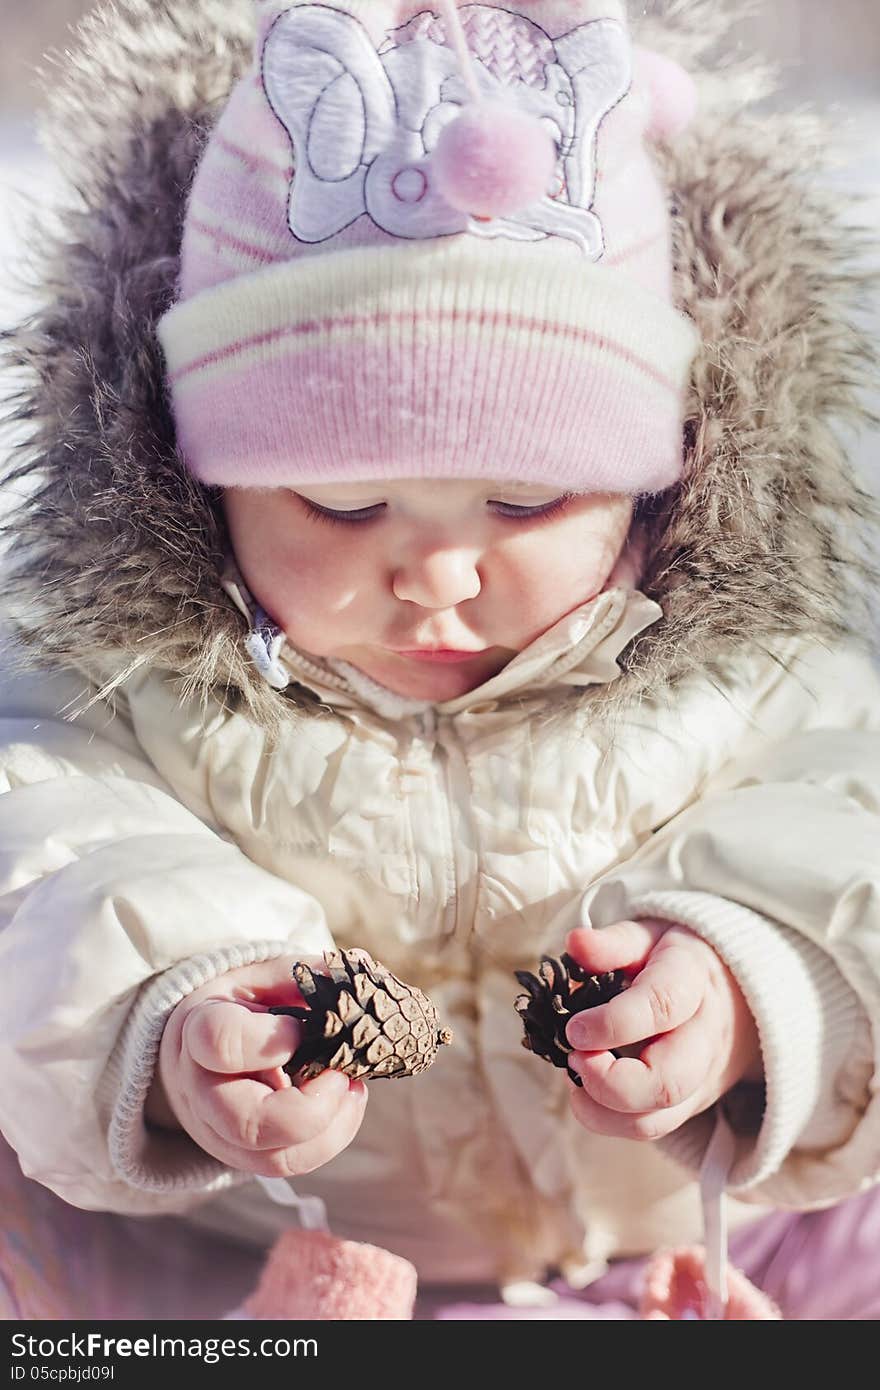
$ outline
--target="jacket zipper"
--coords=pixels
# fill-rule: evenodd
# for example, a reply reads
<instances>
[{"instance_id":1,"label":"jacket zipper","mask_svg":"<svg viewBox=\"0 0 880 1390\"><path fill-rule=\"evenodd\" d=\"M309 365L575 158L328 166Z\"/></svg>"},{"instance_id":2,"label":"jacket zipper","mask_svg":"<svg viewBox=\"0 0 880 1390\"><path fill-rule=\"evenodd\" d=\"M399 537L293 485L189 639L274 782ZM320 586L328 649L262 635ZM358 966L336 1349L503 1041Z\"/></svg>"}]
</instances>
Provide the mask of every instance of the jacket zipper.
<instances>
[{"instance_id":1,"label":"jacket zipper","mask_svg":"<svg viewBox=\"0 0 880 1390\"><path fill-rule=\"evenodd\" d=\"M450 721L445 721L441 736L436 711L428 710L423 717L423 726L426 734L432 738L433 749L442 764L442 778L439 793L444 805L444 818L447 828L448 857L447 888L450 904L445 924L447 934L466 937L472 933L476 906L478 876L478 859L475 843L475 829L471 808L471 789L465 756Z\"/></svg>"},{"instance_id":2,"label":"jacket zipper","mask_svg":"<svg viewBox=\"0 0 880 1390\"><path fill-rule=\"evenodd\" d=\"M443 723L443 737L439 732L437 714L432 708L421 717L425 736L431 740L432 764L435 757L443 759L443 775L436 785L446 807L445 819L449 849L446 879L450 893L450 910L444 923L446 935L461 940L473 934L478 896L478 860L475 823L471 810L472 790L464 749L450 719ZM512 1268L516 1280L520 1279L524 1260L529 1261L530 1240L524 1245L506 1226L493 1232L493 1239L500 1241L505 1249L499 1253L498 1280L502 1285L510 1280ZM508 1135L484 1072L485 1063L479 1031L473 1084L481 1086L485 1099L484 1120L498 1136L499 1144L503 1144ZM511 1207L527 1209L538 1199L533 1181L514 1145L514 1175L508 1177ZM471 956L475 993L479 992L479 952ZM580 1249L576 1252L582 1263Z\"/></svg>"},{"instance_id":3,"label":"jacket zipper","mask_svg":"<svg viewBox=\"0 0 880 1390\"><path fill-rule=\"evenodd\" d=\"M478 856L476 846L476 827L471 808L472 790L464 748L456 733L451 719L444 720L440 734L436 714L432 709L423 716L424 733L432 739L432 755L442 758L443 774L437 785L446 808L445 816L450 853L447 862L453 876L449 882L451 908L444 925L447 937L462 941L473 935L478 897ZM520 1280L523 1261L530 1261L531 1238L524 1241L503 1223L491 1227L492 1240L498 1244L498 1282L503 1285L513 1279ZM486 1075L481 1028L478 1023L473 1083L481 1089L484 1099L484 1120L502 1147L508 1136ZM513 1172L504 1178L512 1209L530 1210L537 1197L532 1180L514 1145ZM479 950L471 952L470 961L475 1001L479 998Z\"/></svg>"}]
</instances>

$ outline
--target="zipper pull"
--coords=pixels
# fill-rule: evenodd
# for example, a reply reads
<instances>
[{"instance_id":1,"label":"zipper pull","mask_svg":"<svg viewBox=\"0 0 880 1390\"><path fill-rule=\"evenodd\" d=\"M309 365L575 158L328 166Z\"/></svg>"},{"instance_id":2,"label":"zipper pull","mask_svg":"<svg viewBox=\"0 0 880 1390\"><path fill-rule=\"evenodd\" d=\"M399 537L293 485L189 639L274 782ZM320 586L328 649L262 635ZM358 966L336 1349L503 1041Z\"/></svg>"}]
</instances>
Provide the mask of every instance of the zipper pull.
<instances>
[{"instance_id":1,"label":"zipper pull","mask_svg":"<svg viewBox=\"0 0 880 1390\"><path fill-rule=\"evenodd\" d=\"M436 710L432 707L421 716L423 729L425 736L433 738L436 732L437 724L437 717Z\"/></svg>"}]
</instances>

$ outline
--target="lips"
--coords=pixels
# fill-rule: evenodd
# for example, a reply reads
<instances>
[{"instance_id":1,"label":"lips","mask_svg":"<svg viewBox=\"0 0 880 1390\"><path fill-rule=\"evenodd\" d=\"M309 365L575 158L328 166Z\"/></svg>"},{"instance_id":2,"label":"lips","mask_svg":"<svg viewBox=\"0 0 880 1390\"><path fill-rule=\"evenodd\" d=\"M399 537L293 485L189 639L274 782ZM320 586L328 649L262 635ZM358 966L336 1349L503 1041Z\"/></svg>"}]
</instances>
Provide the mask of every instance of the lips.
<instances>
[{"instance_id":1,"label":"lips","mask_svg":"<svg viewBox=\"0 0 880 1390\"><path fill-rule=\"evenodd\" d=\"M450 663L468 661L481 654L485 649L466 651L451 649L433 648L425 649L399 650L396 654L412 659L427 662Z\"/></svg>"}]
</instances>

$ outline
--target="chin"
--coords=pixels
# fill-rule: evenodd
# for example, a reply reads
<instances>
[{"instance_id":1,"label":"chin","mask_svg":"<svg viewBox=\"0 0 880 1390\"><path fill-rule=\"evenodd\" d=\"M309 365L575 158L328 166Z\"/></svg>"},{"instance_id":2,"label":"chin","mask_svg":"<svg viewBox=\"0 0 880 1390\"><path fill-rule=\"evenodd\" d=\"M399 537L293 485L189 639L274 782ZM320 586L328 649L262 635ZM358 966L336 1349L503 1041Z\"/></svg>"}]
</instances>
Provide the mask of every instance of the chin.
<instances>
[{"instance_id":1,"label":"chin","mask_svg":"<svg viewBox=\"0 0 880 1390\"><path fill-rule=\"evenodd\" d=\"M402 697L440 702L456 698L477 688L488 680L505 662L495 663L491 668L481 671L467 671L450 666L403 670L398 662L386 665L352 660L351 664L356 666L369 677Z\"/></svg>"},{"instance_id":2,"label":"chin","mask_svg":"<svg viewBox=\"0 0 880 1390\"><path fill-rule=\"evenodd\" d=\"M418 672L410 679L390 676L386 674L373 674L373 678L397 694L408 698L430 700L438 702L456 698L482 685L487 678L483 676L467 678L462 674L427 672L420 676Z\"/></svg>"}]
</instances>

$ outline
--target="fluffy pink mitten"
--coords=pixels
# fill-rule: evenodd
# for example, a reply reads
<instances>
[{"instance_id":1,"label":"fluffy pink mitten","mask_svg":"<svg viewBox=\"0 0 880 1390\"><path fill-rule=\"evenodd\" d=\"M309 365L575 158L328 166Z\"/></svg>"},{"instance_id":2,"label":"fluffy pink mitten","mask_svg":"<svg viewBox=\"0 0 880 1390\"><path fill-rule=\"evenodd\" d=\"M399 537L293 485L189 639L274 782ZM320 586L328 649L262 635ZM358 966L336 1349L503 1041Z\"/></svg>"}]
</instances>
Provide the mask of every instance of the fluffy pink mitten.
<instances>
[{"instance_id":1,"label":"fluffy pink mitten","mask_svg":"<svg viewBox=\"0 0 880 1390\"><path fill-rule=\"evenodd\" d=\"M416 1270L409 1261L376 1246L340 1239L324 1231L291 1228L278 1237L268 1256L256 1290L245 1300L240 1315L257 1320L411 1320L417 1285Z\"/></svg>"},{"instance_id":2,"label":"fluffy pink mitten","mask_svg":"<svg viewBox=\"0 0 880 1390\"><path fill-rule=\"evenodd\" d=\"M704 1250L700 1247L690 1247L667 1251L661 1251L652 1258L647 1268L640 1312L643 1319L682 1320L690 1319L705 1320L709 1314L709 1292L705 1279ZM781 1320L782 1315L778 1308L739 1271L727 1265L728 1299L723 1320Z\"/></svg>"}]
</instances>

